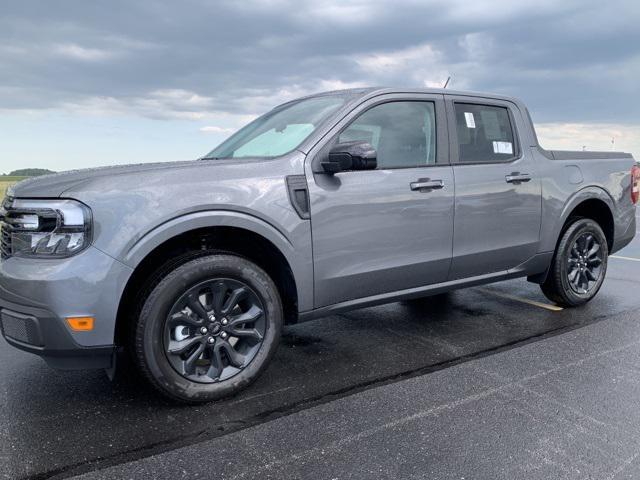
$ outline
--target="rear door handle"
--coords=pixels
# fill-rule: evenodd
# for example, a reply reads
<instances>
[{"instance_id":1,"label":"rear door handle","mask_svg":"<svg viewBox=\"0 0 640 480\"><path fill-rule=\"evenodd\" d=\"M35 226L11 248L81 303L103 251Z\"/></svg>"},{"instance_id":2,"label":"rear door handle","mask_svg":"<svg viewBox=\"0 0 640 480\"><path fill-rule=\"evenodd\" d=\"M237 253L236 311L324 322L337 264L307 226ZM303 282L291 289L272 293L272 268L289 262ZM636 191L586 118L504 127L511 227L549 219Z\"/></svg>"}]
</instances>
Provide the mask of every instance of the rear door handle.
<instances>
[{"instance_id":1,"label":"rear door handle","mask_svg":"<svg viewBox=\"0 0 640 480\"><path fill-rule=\"evenodd\" d=\"M437 189L441 189L445 186L442 180L419 179L418 181L410 183L410 187L412 191L428 192L428 191Z\"/></svg>"},{"instance_id":2,"label":"rear door handle","mask_svg":"<svg viewBox=\"0 0 640 480\"><path fill-rule=\"evenodd\" d=\"M528 174L521 174L517 172L505 176L505 181L508 183L521 183L528 182L531 180L531 176Z\"/></svg>"}]
</instances>

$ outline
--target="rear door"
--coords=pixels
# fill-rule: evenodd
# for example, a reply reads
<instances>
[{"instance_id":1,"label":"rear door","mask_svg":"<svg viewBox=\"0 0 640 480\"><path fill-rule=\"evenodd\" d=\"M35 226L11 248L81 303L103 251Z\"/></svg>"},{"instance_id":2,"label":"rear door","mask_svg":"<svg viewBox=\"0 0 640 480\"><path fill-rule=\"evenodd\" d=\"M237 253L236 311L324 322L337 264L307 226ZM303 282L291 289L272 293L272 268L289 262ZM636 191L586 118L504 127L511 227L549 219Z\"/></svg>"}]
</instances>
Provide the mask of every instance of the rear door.
<instances>
[{"instance_id":1,"label":"rear door","mask_svg":"<svg viewBox=\"0 0 640 480\"><path fill-rule=\"evenodd\" d=\"M451 156L456 188L453 251L450 280L469 277L512 269L534 256L538 250L541 220L541 185L532 153L522 142L525 125L522 114L516 105L508 101L480 99L474 97L448 96L446 101L451 137Z\"/></svg>"},{"instance_id":2,"label":"rear door","mask_svg":"<svg viewBox=\"0 0 640 480\"><path fill-rule=\"evenodd\" d=\"M307 164L313 244L315 291L315 306L320 307L356 299L445 281L450 267L453 230L454 187L452 170L448 162L448 142L446 130L446 114L442 95L404 95L396 94L376 97L361 105L338 124L328 136L329 140L310 152ZM364 139L373 145L378 155L378 169L369 171L350 171L328 176L317 166L334 143Z\"/></svg>"}]
</instances>

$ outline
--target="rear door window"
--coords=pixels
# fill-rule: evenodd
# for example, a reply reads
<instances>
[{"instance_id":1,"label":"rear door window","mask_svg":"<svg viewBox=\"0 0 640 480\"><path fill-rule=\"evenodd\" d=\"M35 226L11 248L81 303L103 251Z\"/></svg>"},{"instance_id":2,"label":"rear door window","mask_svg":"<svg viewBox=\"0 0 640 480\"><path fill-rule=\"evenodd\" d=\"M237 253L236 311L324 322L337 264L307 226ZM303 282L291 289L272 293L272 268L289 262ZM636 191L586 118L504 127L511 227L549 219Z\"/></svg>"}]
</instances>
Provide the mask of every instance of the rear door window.
<instances>
[{"instance_id":1,"label":"rear door window","mask_svg":"<svg viewBox=\"0 0 640 480\"><path fill-rule=\"evenodd\" d=\"M513 160L517 154L513 128L507 107L461 103L455 103L455 112L458 144L459 150L459 161L463 163L494 162L504 162Z\"/></svg>"}]
</instances>

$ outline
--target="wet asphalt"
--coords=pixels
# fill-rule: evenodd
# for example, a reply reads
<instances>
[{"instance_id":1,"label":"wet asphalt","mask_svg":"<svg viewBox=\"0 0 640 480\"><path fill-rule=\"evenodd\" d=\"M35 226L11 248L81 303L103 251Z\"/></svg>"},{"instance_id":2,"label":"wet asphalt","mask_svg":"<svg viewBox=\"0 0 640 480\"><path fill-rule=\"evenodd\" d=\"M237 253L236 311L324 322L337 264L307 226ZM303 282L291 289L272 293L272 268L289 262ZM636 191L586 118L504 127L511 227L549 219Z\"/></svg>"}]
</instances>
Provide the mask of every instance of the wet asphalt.
<instances>
[{"instance_id":1,"label":"wet asphalt","mask_svg":"<svg viewBox=\"0 0 640 480\"><path fill-rule=\"evenodd\" d=\"M330 412L352 402L348 409L351 421L378 422L395 409L403 410L403 399L421 398L422 409L429 409L429 401L456 390L463 397L477 378L478 387L498 388L506 376L495 375L518 359L527 358L526 365L548 364L546 352L531 353L532 348L580 334L581 351L600 350L606 322L614 322L618 329L610 347L639 335L633 319L640 318L640 261L640 238L635 241L609 261L608 277L596 300L576 310L552 310L537 286L522 279L464 290L407 304L398 303L365 309L286 328L281 346L269 370L250 388L234 398L199 407L176 406L161 399L132 373L111 383L102 371L59 372L51 369L38 358L0 344L0 478L63 478L107 468L95 478L137 478L154 477L180 478L175 468L185 456L206 456L200 476L205 478L228 467L227 459L213 454L231 445L249 446L259 436L272 447L288 441L297 448L312 449L314 442L323 443L317 435L341 432L330 426ZM488 443L482 455L482 428L460 422L450 427L471 432L460 437L469 442L470 456L459 459L465 466L482 465L482 458L492 458L501 446ZM363 459L346 455L340 461L342 477L331 472L304 468L290 478L358 478ZM390 467L385 456L394 454L380 438L369 450L369 477ZM503 393L493 406L466 402L465 418L481 415L484 408L509 409L527 401ZM532 426L523 421L521 428L513 427L508 436L513 443L530 438ZM591 382L596 395L603 393L598 375L585 376L584 393ZM552 417L558 405L536 401L541 412ZM277 448L272 448L272 457L259 459L259 466L279 461ZM585 452L569 451L568 468L573 454L577 465ZM428 457L415 457L410 462L417 470ZM492 362L493 370L478 370L477 362ZM309 414L309 421L287 426L292 420ZM390 469L406 479L417 473ZM640 414L627 420L640 429ZM434 426L446 438L447 423ZM146 458L152 458L158 470L150 471ZM486 435L496 435L496 429L487 424ZM359 434L344 431L345 439ZM492 459L491 465L500 464L500 457ZM252 477L246 469L239 477ZM440 477L436 471L426 477ZM480 474L466 478L486 478Z\"/></svg>"}]
</instances>

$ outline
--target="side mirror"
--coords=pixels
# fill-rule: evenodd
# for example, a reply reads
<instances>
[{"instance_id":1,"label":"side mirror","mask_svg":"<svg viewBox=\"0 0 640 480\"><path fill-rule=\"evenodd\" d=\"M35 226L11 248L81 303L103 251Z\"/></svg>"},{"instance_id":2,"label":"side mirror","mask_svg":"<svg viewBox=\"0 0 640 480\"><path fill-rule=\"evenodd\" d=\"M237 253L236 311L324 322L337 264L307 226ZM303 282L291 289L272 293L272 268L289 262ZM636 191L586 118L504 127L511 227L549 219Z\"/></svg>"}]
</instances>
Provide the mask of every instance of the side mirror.
<instances>
[{"instance_id":1,"label":"side mirror","mask_svg":"<svg viewBox=\"0 0 640 480\"><path fill-rule=\"evenodd\" d=\"M329 174L334 174L342 171L355 170L373 170L377 168L377 152L368 142L360 141L354 141L352 142L340 143L333 146L326 159L321 164L324 171Z\"/></svg>"}]
</instances>

